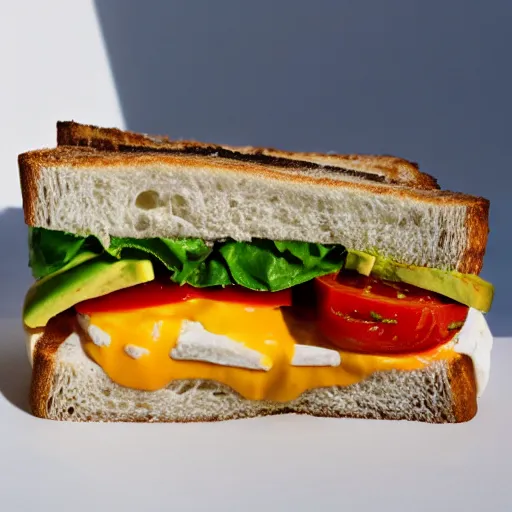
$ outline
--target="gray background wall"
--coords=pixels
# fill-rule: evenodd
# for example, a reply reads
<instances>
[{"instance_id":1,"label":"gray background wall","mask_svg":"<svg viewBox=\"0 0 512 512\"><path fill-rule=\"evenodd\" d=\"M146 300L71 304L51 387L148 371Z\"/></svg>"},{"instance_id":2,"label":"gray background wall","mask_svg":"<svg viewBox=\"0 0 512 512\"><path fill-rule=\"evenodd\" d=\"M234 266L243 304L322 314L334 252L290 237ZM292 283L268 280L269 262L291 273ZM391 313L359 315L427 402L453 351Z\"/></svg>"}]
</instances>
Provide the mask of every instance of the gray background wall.
<instances>
[{"instance_id":1,"label":"gray background wall","mask_svg":"<svg viewBox=\"0 0 512 512\"><path fill-rule=\"evenodd\" d=\"M328 151L395 154L419 162L423 170L437 177L442 187L484 196L491 200L491 233L482 276L497 285L496 300L488 318L495 335L512 335L512 322L507 320L507 293L512 287L512 278L507 266L512 240L509 225L512 209L509 198L512 182L509 160L512 78L510 63L512 47L512 2L508 0L436 0L358 0L275 1L197 0L152 1L97 0L96 7L128 129L215 142L274 146L294 150Z\"/></svg>"}]
</instances>

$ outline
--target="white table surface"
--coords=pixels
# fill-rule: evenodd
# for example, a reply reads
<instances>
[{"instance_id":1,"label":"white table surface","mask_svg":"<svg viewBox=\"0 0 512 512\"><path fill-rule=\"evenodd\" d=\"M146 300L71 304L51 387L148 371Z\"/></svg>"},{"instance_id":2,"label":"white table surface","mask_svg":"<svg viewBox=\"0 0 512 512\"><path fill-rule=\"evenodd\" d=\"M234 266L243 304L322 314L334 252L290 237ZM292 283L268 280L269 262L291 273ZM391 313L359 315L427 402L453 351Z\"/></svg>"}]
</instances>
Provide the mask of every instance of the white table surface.
<instances>
[{"instance_id":1,"label":"white table surface","mask_svg":"<svg viewBox=\"0 0 512 512\"><path fill-rule=\"evenodd\" d=\"M32 510L43 511L162 511L172 510L309 511L313 510L380 511L512 511L512 376L512 339L495 339L490 385L480 403L479 413L473 421L459 425L430 425L402 422L323 419L292 415L208 424L74 424L41 420L28 415L26 399L30 375L21 329L16 320L1 320L0 328L0 510L4 512Z\"/></svg>"}]
</instances>

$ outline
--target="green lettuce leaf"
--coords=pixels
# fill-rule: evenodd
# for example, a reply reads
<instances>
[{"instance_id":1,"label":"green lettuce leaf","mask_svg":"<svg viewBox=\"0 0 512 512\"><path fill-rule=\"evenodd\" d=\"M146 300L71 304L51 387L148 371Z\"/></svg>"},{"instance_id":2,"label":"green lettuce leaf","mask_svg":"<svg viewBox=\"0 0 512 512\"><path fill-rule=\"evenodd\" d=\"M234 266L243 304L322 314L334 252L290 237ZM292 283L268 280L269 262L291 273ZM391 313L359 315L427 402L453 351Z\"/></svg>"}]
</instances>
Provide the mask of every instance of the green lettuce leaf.
<instances>
[{"instance_id":1,"label":"green lettuce leaf","mask_svg":"<svg viewBox=\"0 0 512 512\"><path fill-rule=\"evenodd\" d=\"M213 244L208 244L200 239L166 239L162 238L144 239L116 238L112 237L110 246L105 249L109 254L117 258L121 258L121 254L126 254L126 250L139 251L151 255L165 265L171 272L171 279L180 284L187 283L197 287L214 286L218 285L225 286L232 283L227 267L216 259L213 253Z\"/></svg>"},{"instance_id":2,"label":"green lettuce leaf","mask_svg":"<svg viewBox=\"0 0 512 512\"><path fill-rule=\"evenodd\" d=\"M289 288L308 281L316 277L339 271L344 261L344 249L340 246L330 246L301 242L275 242L267 240L255 240L250 243L232 241L223 243L219 250L228 266L235 283L254 290L267 291L276 291Z\"/></svg>"},{"instance_id":3,"label":"green lettuce leaf","mask_svg":"<svg viewBox=\"0 0 512 512\"><path fill-rule=\"evenodd\" d=\"M138 239L112 237L110 245L107 249L94 236L80 237L66 233L52 231L41 228L30 228L30 264L35 278L42 278L59 270L81 252L107 253L117 259L125 257L145 259L150 255L154 261L158 261L168 270L173 281L180 284L186 283L197 287L239 285L257 291L278 291L303 283L319 276L339 271L343 264L346 252L342 246L316 244L304 242L290 242L263 240L254 240L250 242L240 242L229 240L224 242L208 243L201 239L166 239L162 238Z\"/></svg>"},{"instance_id":4,"label":"green lettuce leaf","mask_svg":"<svg viewBox=\"0 0 512 512\"><path fill-rule=\"evenodd\" d=\"M29 228L29 265L35 278L41 278L59 270L70 262L79 253L87 250L86 244L88 239L63 232L47 230L40 228Z\"/></svg>"}]
</instances>

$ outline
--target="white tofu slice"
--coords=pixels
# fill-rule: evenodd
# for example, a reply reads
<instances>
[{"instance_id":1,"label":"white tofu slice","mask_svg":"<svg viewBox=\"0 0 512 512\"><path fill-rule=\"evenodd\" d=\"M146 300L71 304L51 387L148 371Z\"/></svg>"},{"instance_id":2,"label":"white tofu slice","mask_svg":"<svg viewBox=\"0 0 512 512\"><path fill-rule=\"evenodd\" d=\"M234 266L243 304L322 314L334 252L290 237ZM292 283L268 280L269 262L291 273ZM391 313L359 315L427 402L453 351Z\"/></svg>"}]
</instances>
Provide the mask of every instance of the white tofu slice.
<instances>
[{"instance_id":1,"label":"white tofu slice","mask_svg":"<svg viewBox=\"0 0 512 512\"><path fill-rule=\"evenodd\" d=\"M176 360L184 360L201 361L221 365L250 369L267 371L271 369L272 365L271 359L266 355L248 347L226 336L211 333L205 329L201 323L184 320L182 323L180 334L175 347L171 350L170 357Z\"/></svg>"},{"instance_id":2,"label":"white tofu slice","mask_svg":"<svg viewBox=\"0 0 512 512\"><path fill-rule=\"evenodd\" d=\"M335 367L341 365L341 358L338 351L317 346L303 345L297 344L295 347L294 354L291 362L292 366L328 366Z\"/></svg>"}]
</instances>

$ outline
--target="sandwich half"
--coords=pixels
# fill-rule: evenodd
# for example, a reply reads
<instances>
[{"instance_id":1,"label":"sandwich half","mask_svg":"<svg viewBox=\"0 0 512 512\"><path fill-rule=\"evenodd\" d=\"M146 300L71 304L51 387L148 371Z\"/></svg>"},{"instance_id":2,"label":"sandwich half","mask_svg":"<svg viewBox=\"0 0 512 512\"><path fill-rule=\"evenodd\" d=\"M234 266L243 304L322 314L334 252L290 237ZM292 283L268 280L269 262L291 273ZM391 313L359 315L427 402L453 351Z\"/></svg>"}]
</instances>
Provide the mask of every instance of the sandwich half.
<instances>
[{"instance_id":1,"label":"sandwich half","mask_svg":"<svg viewBox=\"0 0 512 512\"><path fill-rule=\"evenodd\" d=\"M285 152L266 148L238 147L183 141L67 122L57 124L58 147L20 154L19 165L25 219L30 231L30 264L35 280L26 297L22 315L33 367L30 403L34 415L44 418L79 421L212 421L285 413L304 413L318 416L410 420L438 423L468 421L477 413L477 398L483 393L489 377L492 337L484 316L492 304L493 286L479 277L488 237L488 200L440 190L435 179L419 170L417 165L395 157Z\"/></svg>"}]
</instances>

